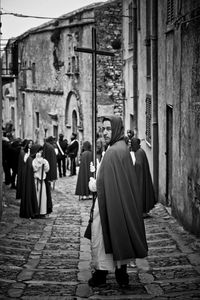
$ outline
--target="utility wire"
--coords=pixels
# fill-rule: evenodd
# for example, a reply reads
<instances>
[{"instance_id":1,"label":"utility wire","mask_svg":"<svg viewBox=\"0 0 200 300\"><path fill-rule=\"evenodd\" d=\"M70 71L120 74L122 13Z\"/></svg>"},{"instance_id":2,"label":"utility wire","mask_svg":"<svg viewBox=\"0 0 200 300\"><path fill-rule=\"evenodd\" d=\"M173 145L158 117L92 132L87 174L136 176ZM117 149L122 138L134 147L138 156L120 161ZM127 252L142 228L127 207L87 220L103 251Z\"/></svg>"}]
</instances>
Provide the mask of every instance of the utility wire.
<instances>
[{"instance_id":1,"label":"utility wire","mask_svg":"<svg viewBox=\"0 0 200 300\"><path fill-rule=\"evenodd\" d=\"M26 15L17 13L7 12L0 12L0 15L11 15L16 17L27 18L45 19L58 19L63 20L61 19L66 19L66 17L48 17L38 16ZM94 20L94 17L81 17L81 19L90 19ZM130 16L126 15L121 15L121 17L125 17L130 18Z\"/></svg>"},{"instance_id":2,"label":"utility wire","mask_svg":"<svg viewBox=\"0 0 200 300\"><path fill-rule=\"evenodd\" d=\"M16 13L3 13L5 12L1 13L1 15L11 15L17 17L30 18L45 19L59 19L54 17L49 17L35 16L27 15Z\"/></svg>"}]
</instances>

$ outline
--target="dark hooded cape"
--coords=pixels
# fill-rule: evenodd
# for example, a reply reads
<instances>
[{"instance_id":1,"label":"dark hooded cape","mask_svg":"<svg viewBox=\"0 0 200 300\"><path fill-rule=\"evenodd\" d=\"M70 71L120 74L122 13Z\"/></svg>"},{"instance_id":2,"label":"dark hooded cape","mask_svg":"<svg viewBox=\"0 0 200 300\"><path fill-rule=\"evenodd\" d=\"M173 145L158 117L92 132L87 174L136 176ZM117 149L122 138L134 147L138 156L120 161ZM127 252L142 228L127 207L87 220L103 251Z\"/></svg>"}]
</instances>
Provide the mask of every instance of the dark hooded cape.
<instances>
[{"instance_id":1,"label":"dark hooded cape","mask_svg":"<svg viewBox=\"0 0 200 300\"><path fill-rule=\"evenodd\" d=\"M148 160L145 152L143 149L139 148L135 153L136 161L135 166L137 175L139 182L139 186L141 193L142 197L143 213L147 213L154 207L157 202L151 176Z\"/></svg>"},{"instance_id":2,"label":"dark hooded cape","mask_svg":"<svg viewBox=\"0 0 200 300\"><path fill-rule=\"evenodd\" d=\"M52 181L57 180L57 159L55 151L55 149L52 144L48 143L50 142L45 142L44 145L43 152L43 156L49 163L49 168L50 166L48 173L47 171L46 177L47 181Z\"/></svg>"},{"instance_id":3,"label":"dark hooded cape","mask_svg":"<svg viewBox=\"0 0 200 300\"><path fill-rule=\"evenodd\" d=\"M123 128L121 118L117 117L111 117L112 136L110 146L107 150L101 163L101 165L97 175L97 194L105 248L105 253L112 253L114 260L122 260L134 258L142 258L146 256L148 250L145 233L144 223L142 215L140 193L139 193L137 176L134 168L129 150L123 138Z\"/></svg>"},{"instance_id":4,"label":"dark hooded cape","mask_svg":"<svg viewBox=\"0 0 200 300\"><path fill-rule=\"evenodd\" d=\"M90 171L90 164L92 161L92 152L87 150L81 154L81 158L79 171L77 181L75 193L75 195L85 196L89 196L90 193L88 185L89 181L89 179L92 175L92 173Z\"/></svg>"},{"instance_id":5,"label":"dark hooded cape","mask_svg":"<svg viewBox=\"0 0 200 300\"><path fill-rule=\"evenodd\" d=\"M39 211L36 192L35 187L34 174L32 164L33 157L29 156L26 162L20 159L21 161L21 169L20 176L22 176L18 182L22 185L18 187L21 189L20 197L21 199L20 208L20 217L23 218L33 218L39 215Z\"/></svg>"}]
</instances>

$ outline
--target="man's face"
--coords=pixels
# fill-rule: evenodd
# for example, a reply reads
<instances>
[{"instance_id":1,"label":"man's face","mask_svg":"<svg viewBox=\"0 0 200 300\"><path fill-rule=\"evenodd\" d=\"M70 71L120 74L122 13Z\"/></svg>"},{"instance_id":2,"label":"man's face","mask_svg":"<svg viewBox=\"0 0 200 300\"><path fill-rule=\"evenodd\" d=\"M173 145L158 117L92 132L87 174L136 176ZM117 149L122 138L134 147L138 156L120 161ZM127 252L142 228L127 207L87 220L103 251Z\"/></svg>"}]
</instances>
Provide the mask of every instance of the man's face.
<instances>
[{"instance_id":1,"label":"man's face","mask_svg":"<svg viewBox=\"0 0 200 300\"><path fill-rule=\"evenodd\" d=\"M112 134L111 126L111 122L109 120L105 120L103 123L102 129L104 138L105 139L105 143L108 145L110 143Z\"/></svg>"}]
</instances>

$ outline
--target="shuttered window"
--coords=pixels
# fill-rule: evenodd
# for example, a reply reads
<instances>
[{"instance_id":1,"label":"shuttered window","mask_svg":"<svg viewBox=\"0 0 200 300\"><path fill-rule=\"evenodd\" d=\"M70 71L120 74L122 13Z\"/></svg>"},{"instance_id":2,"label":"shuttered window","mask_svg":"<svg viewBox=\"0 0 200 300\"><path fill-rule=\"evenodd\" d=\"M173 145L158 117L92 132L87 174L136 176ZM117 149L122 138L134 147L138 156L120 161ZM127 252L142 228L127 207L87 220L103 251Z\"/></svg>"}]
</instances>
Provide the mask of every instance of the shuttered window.
<instances>
[{"instance_id":1,"label":"shuttered window","mask_svg":"<svg viewBox=\"0 0 200 300\"><path fill-rule=\"evenodd\" d=\"M172 24L174 20L175 16L175 0L167 0L167 24Z\"/></svg>"},{"instance_id":2,"label":"shuttered window","mask_svg":"<svg viewBox=\"0 0 200 300\"><path fill-rule=\"evenodd\" d=\"M145 41L146 49L146 74L147 78L150 78L151 76L151 41L150 37L151 33L151 2L150 0L146 0L146 37Z\"/></svg>"},{"instance_id":3,"label":"shuttered window","mask_svg":"<svg viewBox=\"0 0 200 300\"><path fill-rule=\"evenodd\" d=\"M146 140L150 145L151 143L151 97L152 96L148 95L146 97L146 113L145 111L146 115Z\"/></svg>"},{"instance_id":4,"label":"shuttered window","mask_svg":"<svg viewBox=\"0 0 200 300\"><path fill-rule=\"evenodd\" d=\"M32 81L35 85L36 81L36 76L35 63L32 63Z\"/></svg>"},{"instance_id":5,"label":"shuttered window","mask_svg":"<svg viewBox=\"0 0 200 300\"><path fill-rule=\"evenodd\" d=\"M133 42L133 7L132 2L131 2L128 7L129 15L129 44L130 46Z\"/></svg>"}]
</instances>

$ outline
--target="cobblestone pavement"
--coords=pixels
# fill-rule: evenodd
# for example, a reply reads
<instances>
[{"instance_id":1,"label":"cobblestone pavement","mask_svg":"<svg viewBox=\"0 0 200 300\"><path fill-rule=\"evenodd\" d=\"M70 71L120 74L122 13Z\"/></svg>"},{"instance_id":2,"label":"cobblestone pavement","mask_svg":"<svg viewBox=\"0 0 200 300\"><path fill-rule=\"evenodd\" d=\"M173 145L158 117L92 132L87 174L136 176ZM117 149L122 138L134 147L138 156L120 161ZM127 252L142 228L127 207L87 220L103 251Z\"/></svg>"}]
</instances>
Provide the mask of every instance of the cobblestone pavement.
<instances>
[{"instance_id":1,"label":"cobblestone pavement","mask_svg":"<svg viewBox=\"0 0 200 300\"><path fill-rule=\"evenodd\" d=\"M15 199L15 191L6 186L3 187L4 193L3 199L4 203L4 210L2 219L0 223L0 299L21 299L26 300L39 299L46 300L97 299L161 299L178 299L182 300L193 299L200 299L200 240L187 232L171 217L162 205L158 204L152 212L150 218L145 219L145 224L149 250L148 259L137 259L128 269L130 280L130 287L126 289L120 289L115 281L114 274L109 273L107 285L102 288L89 288L87 282L91 275L90 263L91 257L89 241L83 237L84 231L88 220L91 200L80 201L74 194L77 176L72 177L65 177L58 180L52 192L54 211L47 219L19 219L19 201Z\"/></svg>"}]
</instances>

